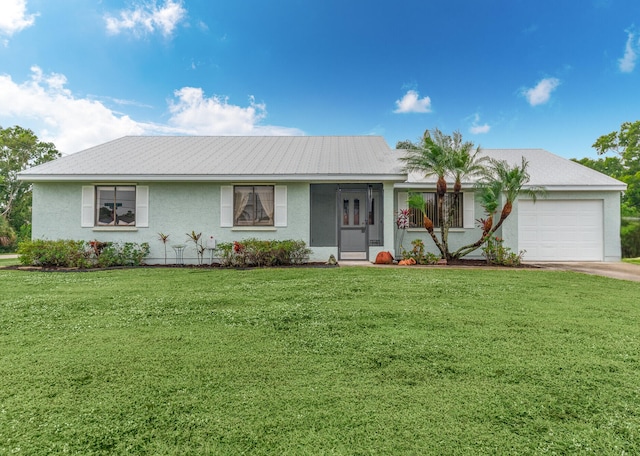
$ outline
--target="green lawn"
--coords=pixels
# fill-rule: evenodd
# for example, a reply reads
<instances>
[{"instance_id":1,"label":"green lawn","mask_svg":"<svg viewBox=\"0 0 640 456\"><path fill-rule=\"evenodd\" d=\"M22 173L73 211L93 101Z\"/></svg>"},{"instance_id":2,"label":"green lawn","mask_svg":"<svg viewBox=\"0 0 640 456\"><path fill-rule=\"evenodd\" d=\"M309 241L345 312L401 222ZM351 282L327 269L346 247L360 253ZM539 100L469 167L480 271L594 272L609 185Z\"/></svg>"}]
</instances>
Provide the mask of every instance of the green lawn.
<instances>
[{"instance_id":1,"label":"green lawn","mask_svg":"<svg viewBox=\"0 0 640 456\"><path fill-rule=\"evenodd\" d=\"M626 258L628 259L623 259L624 263L625 262L636 264L640 264L640 258Z\"/></svg>"},{"instance_id":2,"label":"green lawn","mask_svg":"<svg viewBox=\"0 0 640 456\"><path fill-rule=\"evenodd\" d=\"M0 270L0 454L216 454L331 455L374 454L586 454L611 455L640 454L640 284L575 273L532 270L487 270L379 268L342 268L329 269L215 270L157 268L73 273L49 273Z\"/></svg>"},{"instance_id":3,"label":"green lawn","mask_svg":"<svg viewBox=\"0 0 640 456\"><path fill-rule=\"evenodd\" d=\"M4 267L8 266L19 265L19 259L15 258L4 258L0 257L0 267Z\"/></svg>"}]
</instances>

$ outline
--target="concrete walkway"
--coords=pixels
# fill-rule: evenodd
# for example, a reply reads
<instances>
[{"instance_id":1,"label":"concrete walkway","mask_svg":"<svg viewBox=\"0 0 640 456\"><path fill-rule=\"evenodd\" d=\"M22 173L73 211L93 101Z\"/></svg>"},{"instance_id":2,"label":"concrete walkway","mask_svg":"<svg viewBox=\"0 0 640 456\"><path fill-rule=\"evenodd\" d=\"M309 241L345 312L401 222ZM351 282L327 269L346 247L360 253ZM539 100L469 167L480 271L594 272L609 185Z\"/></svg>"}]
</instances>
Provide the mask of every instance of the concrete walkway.
<instances>
[{"instance_id":1,"label":"concrete walkway","mask_svg":"<svg viewBox=\"0 0 640 456\"><path fill-rule=\"evenodd\" d=\"M640 265L622 262L568 262L562 263L548 262L542 263L530 263L542 268L552 270L561 270L570 271L602 276L624 280L640 282Z\"/></svg>"}]
</instances>

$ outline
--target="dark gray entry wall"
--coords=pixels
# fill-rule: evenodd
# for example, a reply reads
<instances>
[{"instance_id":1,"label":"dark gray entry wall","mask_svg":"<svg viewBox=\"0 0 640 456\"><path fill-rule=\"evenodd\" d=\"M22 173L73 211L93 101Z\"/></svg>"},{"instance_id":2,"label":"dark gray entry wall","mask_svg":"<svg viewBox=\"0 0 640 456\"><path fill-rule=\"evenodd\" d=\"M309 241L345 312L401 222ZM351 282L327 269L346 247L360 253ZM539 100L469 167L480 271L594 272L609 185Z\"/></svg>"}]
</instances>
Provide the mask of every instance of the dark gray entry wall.
<instances>
[{"instance_id":1,"label":"dark gray entry wall","mask_svg":"<svg viewBox=\"0 0 640 456\"><path fill-rule=\"evenodd\" d=\"M341 247L343 240L349 241L352 233L347 233L354 225L355 204L354 197L358 199L357 206L359 231L365 235L361 240L363 245L357 249L367 251L369 245L382 245L383 235L383 184L310 184L311 223L310 242L310 247ZM353 245L348 241L344 248L353 249ZM344 226L346 221L349 226ZM348 229L343 231L343 227Z\"/></svg>"},{"instance_id":2,"label":"dark gray entry wall","mask_svg":"<svg viewBox=\"0 0 640 456\"><path fill-rule=\"evenodd\" d=\"M311 184L310 189L311 221L310 246L321 247L337 247L338 239L336 218L337 216L337 202L338 184Z\"/></svg>"}]
</instances>

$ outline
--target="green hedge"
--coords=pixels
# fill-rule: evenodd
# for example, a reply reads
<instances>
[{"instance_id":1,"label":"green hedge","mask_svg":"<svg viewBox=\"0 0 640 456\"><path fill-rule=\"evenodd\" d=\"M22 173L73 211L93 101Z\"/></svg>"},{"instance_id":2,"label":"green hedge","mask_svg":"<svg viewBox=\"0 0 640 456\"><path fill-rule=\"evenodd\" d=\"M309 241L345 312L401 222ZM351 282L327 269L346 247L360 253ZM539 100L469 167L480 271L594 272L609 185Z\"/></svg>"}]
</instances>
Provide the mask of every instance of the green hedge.
<instances>
[{"instance_id":1,"label":"green hedge","mask_svg":"<svg viewBox=\"0 0 640 456\"><path fill-rule=\"evenodd\" d=\"M0 214L0 253L13 251L15 248L15 244L17 236L15 232L6 219Z\"/></svg>"},{"instance_id":2,"label":"green hedge","mask_svg":"<svg viewBox=\"0 0 640 456\"><path fill-rule=\"evenodd\" d=\"M33 240L20 242L18 246L18 252L21 264L30 266L49 267L90 268L96 267L100 268L118 266L140 266L149 253L149 243L140 244L132 243L119 243L92 241L60 240Z\"/></svg>"},{"instance_id":3,"label":"green hedge","mask_svg":"<svg viewBox=\"0 0 640 456\"><path fill-rule=\"evenodd\" d=\"M621 233L622 255L623 258L635 258L640 257L640 220L631 220L623 218L621 224Z\"/></svg>"},{"instance_id":4,"label":"green hedge","mask_svg":"<svg viewBox=\"0 0 640 456\"><path fill-rule=\"evenodd\" d=\"M238 242L220 243L216 249L216 254L220 258L222 266L245 267L253 267L274 266L304 264L308 262L311 251L306 245L304 241L288 240L277 241L275 240L260 240L252 238Z\"/></svg>"}]
</instances>

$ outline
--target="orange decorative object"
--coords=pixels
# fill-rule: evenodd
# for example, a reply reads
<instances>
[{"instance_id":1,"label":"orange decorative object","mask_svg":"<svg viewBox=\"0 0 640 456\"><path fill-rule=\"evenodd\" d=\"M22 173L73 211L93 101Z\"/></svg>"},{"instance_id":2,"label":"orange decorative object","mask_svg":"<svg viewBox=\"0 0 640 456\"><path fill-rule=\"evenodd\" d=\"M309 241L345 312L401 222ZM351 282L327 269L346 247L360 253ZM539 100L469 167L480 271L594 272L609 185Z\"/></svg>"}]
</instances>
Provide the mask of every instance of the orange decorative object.
<instances>
[{"instance_id":1,"label":"orange decorative object","mask_svg":"<svg viewBox=\"0 0 640 456\"><path fill-rule=\"evenodd\" d=\"M413 265L417 264L415 259L414 258L410 258L408 259L402 260L397 264L402 265Z\"/></svg>"},{"instance_id":2,"label":"orange decorative object","mask_svg":"<svg viewBox=\"0 0 640 456\"><path fill-rule=\"evenodd\" d=\"M385 251L378 253L376 257L375 264L393 264L393 257L390 252L386 251Z\"/></svg>"}]
</instances>

